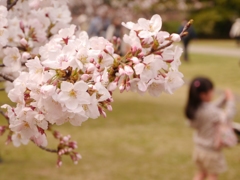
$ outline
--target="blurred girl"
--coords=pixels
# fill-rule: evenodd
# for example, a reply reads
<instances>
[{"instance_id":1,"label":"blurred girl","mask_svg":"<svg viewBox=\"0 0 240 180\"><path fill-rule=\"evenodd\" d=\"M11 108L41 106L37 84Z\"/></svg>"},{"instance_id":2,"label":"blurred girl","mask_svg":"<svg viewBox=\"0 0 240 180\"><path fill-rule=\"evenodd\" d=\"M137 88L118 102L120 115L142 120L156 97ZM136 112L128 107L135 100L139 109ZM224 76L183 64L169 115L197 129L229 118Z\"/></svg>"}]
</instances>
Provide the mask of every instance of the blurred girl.
<instances>
[{"instance_id":1,"label":"blurred girl","mask_svg":"<svg viewBox=\"0 0 240 180\"><path fill-rule=\"evenodd\" d=\"M189 121L191 127L195 129L195 133L194 138L195 147L193 159L197 166L198 171L194 177L194 180L204 180L206 177L210 180L218 180L218 175L226 170L226 164L225 159L222 153L222 146L216 146L216 135L218 132L218 124L221 122L232 119L234 115L235 110L234 103L234 99L231 91L227 90L222 98L215 102L212 102L213 96L213 91L214 87L212 82L207 78L199 77L194 79L191 83L189 92L188 101L185 110L185 114ZM222 108L225 106L225 109Z\"/></svg>"}]
</instances>

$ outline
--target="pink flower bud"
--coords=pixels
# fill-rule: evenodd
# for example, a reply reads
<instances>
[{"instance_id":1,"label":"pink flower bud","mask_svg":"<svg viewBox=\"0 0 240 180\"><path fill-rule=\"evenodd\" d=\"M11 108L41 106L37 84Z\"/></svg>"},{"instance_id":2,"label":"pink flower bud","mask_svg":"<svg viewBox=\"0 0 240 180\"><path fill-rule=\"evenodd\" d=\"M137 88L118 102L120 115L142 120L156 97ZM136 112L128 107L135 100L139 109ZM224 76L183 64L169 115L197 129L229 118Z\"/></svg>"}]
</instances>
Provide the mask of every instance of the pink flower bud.
<instances>
[{"instance_id":1,"label":"pink flower bud","mask_svg":"<svg viewBox=\"0 0 240 180\"><path fill-rule=\"evenodd\" d=\"M124 66L124 70L126 75L130 76L133 75L134 71L133 70L130 66Z\"/></svg>"},{"instance_id":2,"label":"pink flower bud","mask_svg":"<svg viewBox=\"0 0 240 180\"><path fill-rule=\"evenodd\" d=\"M114 100L111 96L108 100L110 101L108 102L114 102Z\"/></svg>"},{"instance_id":3,"label":"pink flower bud","mask_svg":"<svg viewBox=\"0 0 240 180\"><path fill-rule=\"evenodd\" d=\"M133 57L132 56L131 61L136 64L139 63L139 59L137 57Z\"/></svg>"},{"instance_id":4,"label":"pink flower bud","mask_svg":"<svg viewBox=\"0 0 240 180\"><path fill-rule=\"evenodd\" d=\"M20 40L20 44L23 46L28 46L28 43L25 38L23 38Z\"/></svg>"},{"instance_id":5,"label":"pink flower bud","mask_svg":"<svg viewBox=\"0 0 240 180\"><path fill-rule=\"evenodd\" d=\"M61 136L59 132L58 131L54 131L53 136L57 139L59 139Z\"/></svg>"},{"instance_id":6,"label":"pink flower bud","mask_svg":"<svg viewBox=\"0 0 240 180\"><path fill-rule=\"evenodd\" d=\"M106 49L102 50L107 54L109 53Z\"/></svg>"},{"instance_id":7,"label":"pink flower bud","mask_svg":"<svg viewBox=\"0 0 240 180\"><path fill-rule=\"evenodd\" d=\"M100 68L100 64L96 63L98 64L95 65L98 70Z\"/></svg>"},{"instance_id":8,"label":"pink flower bud","mask_svg":"<svg viewBox=\"0 0 240 180\"><path fill-rule=\"evenodd\" d=\"M48 71L52 69L48 67L44 67L44 71Z\"/></svg>"},{"instance_id":9,"label":"pink flower bud","mask_svg":"<svg viewBox=\"0 0 240 180\"><path fill-rule=\"evenodd\" d=\"M124 74L125 74L125 73L124 69L120 67L119 70L119 74L120 76Z\"/></svg>"},{"instance_id":10,"label":"pink flower bud","mask_svg":"<svg viewBox=\"0 0 240 180\"><path fill-rule=\"evenodd\" d=\"M131 86L129 82L127 82L126 85L126 91L129 91L131 88Z\"/></svg>"},{"instance_id":11,"label":"pink flower bud","mask_svg":"<svg viewBox=\"0 0 240 180\"><path fill-rule=\"evenodd\" d=\"M88 81L90 77L90 75L88 74L83 74L82 76L81 74L81 79L84 81Z\"/></svg>"},{"instance_id":12,"label":"pink flower bud","mask_svg":"<svg viewBox=\"0 0 240 180\"><path fill-rule=\"evenodd\" d=\"M78 160L82 159L82 156L78 153L75 154L75 155Z\"/></svg>"},{"instance_id":13,"label":"pink flower bud","mask_svg":"<svg viewBox=\"0 0 240 180\"><path fill-rule=\"evenodd\" d=\"M89 61L90 63L94 63L95 62L93 58L92 57ZM100 54L99 57L100 59Z\"/></svg>"},{"instance_id":14,"label":"pink flower bud","mask_svg":"<svg viewBox=\"0 0 240 180\"><path fill-rule=\"evenodd\" d=\"M108 111L112 111L112 106L111 105L107 105L107 107Z\"/></svg>"},{"instance_id":15,"label":"pink flower bud","mask_svg":"<svg viewBox=\"0 0 240 180\"><path fill-rule=\"evenodd\" d=\"M124 92L125 88L125 84L121 84L119 87L120 93Z\"/></svg>"},{"instance_id":16,"label":"pink flower bud","mask_svg":"<svg viewBox=\"0 0 240 180\"><path fill-rule=\"evenodd\" d=\"M69 138L70 140L69 134L68 136L65 136L61 139L65 142L69 141Z\"/></svg>"},{"instance_id":17,"label":"pink flower bud","mask_svg":"<svg viewBox=\"0 0 240 180\"><path fill-rule=\"evenodd\" d=\"M95 69L96 68L94 64L89 64L87 68L87 72L93 72Z\"/></svg>"},{"instance_id":18,"label":"pink flower bud","mask_svg":"<svg viewBox=\"0 0 240 180\"><path fill-rule=\"evenodd\" d=\"M0 126L0 136L3 135L6 129L6 127L4 126Z\"/></svg>"},{"instance_id":19,"label":"pink flower bud","mask_svg":"<svg viewBox=\"0 0 240 180\"><path fill-rule=\"evenodd\" d=\"M144 57L144 53L142 52L138 54L138 56L139 58L143 58Z\"/></svg>"},{"instance_id":20,"label":"pink flower bud","mask_svg":"<svg viewBox=\"0 0 240 180\"><path fill-rule=\"evenodd\" d=\"M23 52L22 57L23 60L25 61L29 59L30 57L31 59L31 55L27 52Z\"/></svg>"},{"instance_id":21,"label":"pink flower bud","mask_svg":"<svg viewBox=\"0 0 240 180\"><path fill-rule=\"evenodd\" d=\"M57 161L57 167L61 167L62 166L62 162L60 156Z\"/></svg>"},{"instance_id":22,"label":"pink flower bud","mask_svg":"<svg viewBox=\"0 0 240 180\"><path fill-rule=\"evenodd\" d=\"M173 33L174 34L170 34L172 35L170 36L172 41L176 42L180 42L181 40L181 38L179 34Z\"/></svg>"},{"instance_id":23,"label":"pink flower bud","mask_svg":"<svg viewBox=\"0 0 240 180\"><path fill-rule=\"evenodd\" d=\"M70 141L72 142L69 142L68 146L72 148L72 149L76 149L77 147L77 143L74 141Z\"/></svg>"},{"instance_id":24,"label":"pink flower bud","mask_svg":"<svg viewBox=\"0 0 240 180\"><path fill-rule=\"evenodd\" d=\"M114 52L114 48L111 46L107 45L106 48L106 49L109 54L113 54Z\"/></svg>"},{"instance_id":25,"label":"pink flower bud","mask_svg":"<svg viewBox=\"0 0 240 180\"><path fill-rule=\"evenodd\" d=\"M57 86L59 82L59 80L56 80L52 82L52 85Z\"/></svg>"},{"instance_id":26,"label":"pink flower bud","mask_svg":"<svg viewBox=\"0 0 240 180\"><path fill-rule=\"evenodd\" d=\"M98 109L101 115L106 118L106 112L100 107L98 107Z\"/></svg>"},{"instance_id":27,"label":"pink flower bud","mask_svg":"<svg viewBox=\"0 0 240 180\"><path fill-rule=\"evenodd\" d=\"M117 37L115 36L114 35L112 39L114 44L117 44Z\"/></svg>"},{"instance_id":28,"label":"pink flower bud","mask_svg":"<svg viewBox=\"0 0 240 180\"><path fill-rule=\"evenodd\" d=\"M8 135L7 139L5 143L7 145L12 142L12 138L11 135Z\"/></svg>"},{"instance_id":29,"label":"pink flower bud","mask_svg":"<svg viewBox=\"0 0 240 180\"><path fill-rule=\"evenodd\" d=\"M105 119L107 116L105 111L102 111L101 114Z\"/></svg>"},{"instance_id":30,"label":"pink flower bud","mask_svg":"<svg viewBox=\"0 0 240 180\"><path fill-rule=\"evenodd\" d=\"M101 54L98 55L99 60L100 62L103 58L103 55Z\"/></svg>"},{"instance_id":31,"label":"pink flower bud","mask_svg":"<svg viewBox=\"0 0 240 180\"><path fill-rule=\"evenodd\" d=\"M20 30L21 28L22 32L25 32L25 29L23 28L25 28L23 23L24 22L20 21Z\"/></svg>"},{"instance_id":32,"label":"pink flower bud","mask_svg":"<svg viewBox=\"0 0 240 180\"><path fill-rule=\"evenodd\" d=\"M120 44L121 44L121 39L119 38L117 38L117 43Z\"/></svg>"},{"instance_id":33,"label":"pink flower bud","mask_svg":"<svg viewBox=\"0 0 240 180\"><path fill-rule=\"evenodd\" d=\"M108 90L110 91L114 91L117 87L117 82L111 82L108 86Z\"/></svg>"},{"instance_id":34,"label":"pink flower bud","mask_svg":"<svg viewBox=\"0 0 240 180\"><path fill-rule=\"evenodd\" d=\"M131 50L132 54L135 54L137 50L137 48L138 47L135 46L131 47Z\"/></svg>"}]
</instances>

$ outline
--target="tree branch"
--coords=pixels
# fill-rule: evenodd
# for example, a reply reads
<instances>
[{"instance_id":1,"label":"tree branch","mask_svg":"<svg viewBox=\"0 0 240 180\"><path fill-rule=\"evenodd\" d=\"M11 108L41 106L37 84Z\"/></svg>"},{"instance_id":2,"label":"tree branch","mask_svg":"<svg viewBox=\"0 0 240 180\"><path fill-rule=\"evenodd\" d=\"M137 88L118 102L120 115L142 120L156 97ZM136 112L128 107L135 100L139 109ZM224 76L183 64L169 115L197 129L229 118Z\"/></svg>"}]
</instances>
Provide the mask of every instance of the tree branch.
<instances>
[{"instance_id":1,"label":"tree branch","mask_svg":"<svg viewBox=\"0 0 240 180\"><path fill-rule=\"evenodd\" d=\"M52 153L58 153L58 150L56 149L52 149L45 147L37 145L33 140L31 140L36 146L45 151Z\"/></svg>"},{"instance_id":2,"label":"tree branch","mask_svg":"<svg viewBox=\"0 0 240 180\"><path fill-rule=\"evenodd\" d=\"M17 4L18 0L14 0L13 4L12 2L11 4L11 0L7 0L7 9L8 11L14 6Z\"/></svg>"},{"instance_id":3,"label":"tree branch","mask_svg":"<svg viewBox=\"0 0 240 180\"><path fill-rule=\"evenodd\" d=\"M58 153L58 150L56 149L52 149L41 146L38 146L39 148L45 151L52 153Z\"/></svg>"},{"instance_id":4,"label":"tree branch","mask_svg":"<svg viewBox=\"0 0 240 180\"><path fill-rule=\"evenodd\" d=\"M0 67L5 67L5 65L4 64L0 64Z\"/></svg>"},{"instance_id":5,"label":"tree branch","mask_svg":"<svg viewBox=\"0 0 240 180\"><path fill-rule=\"evenodd\" d=\"M10 77L6 75L4 75L1 71L0 73L0 77L1 77L6 80L12 82L15 80L11 78L13 77Z\"/></svg>"},{"instance_id":6,"label":"tree branch","mask_svg":"<svg viewBox=\"0 0 240 180\"><path fill-rule=\"evenodd\" d=\"M193 23L193 22L192 18L191 21L190 19L186 25L185 25L181 33L180 34L181 37L186 36L188 32L187 31Z\"/></svg>"},{"instance_id":7,"label":"tree branch","mask_svg":"<svg viewBox=\"0 0 240 180\"><path fill-rule=\"evenodd\" d=\"M0 88L0 91L5 91L5 88Z\"/></svg>"}]
</instances>

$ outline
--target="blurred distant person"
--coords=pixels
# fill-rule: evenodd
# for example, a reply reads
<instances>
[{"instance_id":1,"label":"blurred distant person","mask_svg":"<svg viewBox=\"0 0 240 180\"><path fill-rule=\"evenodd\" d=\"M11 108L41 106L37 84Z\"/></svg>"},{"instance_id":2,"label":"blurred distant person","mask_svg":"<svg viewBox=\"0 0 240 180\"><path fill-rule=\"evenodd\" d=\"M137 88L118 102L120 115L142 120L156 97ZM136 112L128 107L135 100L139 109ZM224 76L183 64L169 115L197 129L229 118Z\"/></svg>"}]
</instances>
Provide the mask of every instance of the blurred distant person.
<instances>
[{"instance_id":1,"label":"blurred distant person","mask_svg":"<svg viewBox=\"0 0 240 180\"><path fill-rule=\"evenodd\" d=\"M85 13L86 6L83 4L79 5L76 5L71 8L72 17L72 21L71 23L76 25L77 27L78 28L84 31L87 31L88 29L88 25L89 25L88 21L88 17Z\"/></svg>"},{"instance_id":2,"label":"blurred distant person","mask_svg":"<svg viewBox=\"0 0 240 180\"><path fill-rule=\"evenodd\" d=\"M110 24L110 19L108 17L108 7L104 5L101 6L97 8L96 16L92 18L92 19L89 26L88 33L90 37L96 36L100 36L106 38L106 33L107 29Z\"/></svg>"},{"instance_id":3,"label":"blurred distant person","mask_svg":"<svg viewBox=\"0 0 240 180\"><path fill-rule=\"evenodd\" d=\"M117 15L112 19L112 23L109 26L106 32L106 39L110 41L112 41L113 37L120 38L122 38L124 34L124 30L125 30L121 24L122 20L123 19L119 16ZM118 48L118 52L121 54L123 53L124 49L125 48L123 43L122 42Z\"/></svg>"},{"instance_id":4,"label":"blurred distant person","mask_svg":"<svg viewBox=\"0 0 240 180\"><path fill-rule=\"evenodd\" d=\"M182 39L183 46L184 50L184 59L185 61L189 61L188 50L188 48L190 41L196 37L196 34L194 29L191 25L188 30L187 29L188 35L184 36ZM181 33L184 27L188 22L187 20L184 20L181 25L179 29L179 33Z\"/></svg>"},{"instance_id":5,"label":"blurred distant person","mask_svg":"<svg viewBox=\"0 0 240 180\"><path fill-rule=\"evenodd\" d=\"M233 24L230 31L230 36L231 38L235 38L237 42L237 45L240 46L240 18L237 18Z\"/></svg>"},{"instance_id":6,"label":"blurred distant person","mask_svg":"<svg viewBox=\"0 0 240 180\"><path fill-rule=\"evenodd\" d=\"M219 128L223 122L228 123L232 123L231 121L235 113L235 106L234 99L233 95L230 90L226 90L225 95L221 98L216 101L212 103L214 86L212 82L207 78L199 77L194 79L191 83L188 97L188 101L185 110L185 114L191 127L195 130L194 143L195 145L193 159L199 171L195 175L194 180L203 180L207 178L210 180L217 180L219 174L224 172L227 168L224 155L223 156L222 150L225 146L223 144L220 140L224 139L234 143L232 146L236 145L237 139L232 129L230 127L230 134L233 139L229 139L228 137L222 135Z\"/></svg>"},{"instance_id":7,"label":"blurred distant person","mask_svg":"<svg viewBox=\"0 0 240 180\"><path fill-rule=\"evenodd\" d=\"M111 40L113 37L114 36L118 38L121 38L123 35L123 28L121 24L121 22L122 22L120 17L119 16L115 16L112 21L112 22L107 29L106 35L106 39Z\"/></svg>"}]
</instances>

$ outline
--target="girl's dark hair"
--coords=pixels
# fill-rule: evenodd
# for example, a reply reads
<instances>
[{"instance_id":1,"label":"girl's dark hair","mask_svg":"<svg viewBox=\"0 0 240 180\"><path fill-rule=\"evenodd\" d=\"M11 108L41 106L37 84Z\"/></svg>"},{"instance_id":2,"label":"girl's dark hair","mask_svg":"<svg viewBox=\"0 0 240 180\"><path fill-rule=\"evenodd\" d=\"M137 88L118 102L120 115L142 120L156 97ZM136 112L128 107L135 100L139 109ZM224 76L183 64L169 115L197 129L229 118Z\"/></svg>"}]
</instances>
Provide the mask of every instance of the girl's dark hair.
<instances>
[{"instance_id":1,"label":"girl's dark hair","mask_svg":"<svg viewBox=\"0 0 240 180\"><path fill-rule=\"evenodd\" d=\"M185 113L186 117L190 120L193 120L195 117L195 113L199 106L201 105L202 101L200 97L201 92L202 93L205 93L209 91L210 90L212 90L214 86L213 85L212 81L207 78L202 77L198 77L194 79L193 79L190 85L189 93L188 98L187 104L185 108Z\"/></svg>"}]
</instances>

